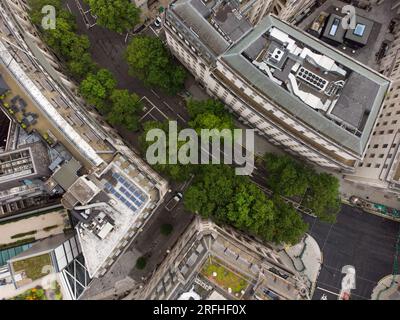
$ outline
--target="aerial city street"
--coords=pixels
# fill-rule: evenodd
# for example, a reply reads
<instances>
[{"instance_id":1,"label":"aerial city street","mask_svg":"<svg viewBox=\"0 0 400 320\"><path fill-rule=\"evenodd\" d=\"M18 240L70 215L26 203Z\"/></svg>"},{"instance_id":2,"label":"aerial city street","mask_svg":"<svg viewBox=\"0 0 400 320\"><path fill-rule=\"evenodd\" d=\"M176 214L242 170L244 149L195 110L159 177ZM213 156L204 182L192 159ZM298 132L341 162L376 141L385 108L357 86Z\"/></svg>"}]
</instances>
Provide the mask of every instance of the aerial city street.
<instances>
[{"instance_id":1,"label":"aerial city street","mask_svg":"<svg viewBox=\"0 0 400 320\"><path fill-rule=\"evenodd\" d=\"M0 5L0 300L131 300L297 300L400 300L400 121L400 0L1 0Z\"/></svg>"}]
</instances>

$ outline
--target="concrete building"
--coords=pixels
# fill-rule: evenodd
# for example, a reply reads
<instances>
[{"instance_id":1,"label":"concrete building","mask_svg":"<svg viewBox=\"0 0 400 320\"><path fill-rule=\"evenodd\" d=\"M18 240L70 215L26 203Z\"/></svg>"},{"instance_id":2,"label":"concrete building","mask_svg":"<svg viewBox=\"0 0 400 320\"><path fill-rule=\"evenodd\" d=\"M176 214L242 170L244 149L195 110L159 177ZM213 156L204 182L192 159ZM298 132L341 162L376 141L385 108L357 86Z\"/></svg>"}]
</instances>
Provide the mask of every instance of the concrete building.
<instances>
[{"instance_id":1,"label":"concrete building","mask_svg":"<svg viewBox=\"0 0 400 320\"><path fill-rule=\"evenodd\" d=\"M284 250L260 243L246 235L227 227L221 227L210 221L196 217L163 262L154 273L147 283L140 286L124 299L197 300L234 300L238 299L251 300L291 300L308 299L309 289L298 272L293 267ZM223 278L228 274L230 281L225 283Z\"/></svg>"},{"instance_id":2,"label":"concrete building","mask_svg":"<svg viewBox=\"0 0 400 320\"><path fill-rule=\"evenodd\" d=\"M244 123L254 127L259 134L264 136L272 143L282 147L289 152L324 167L351 172L363 158L380 112L383 100L391 82L376 72L290 25L272 16L267 16L254 27L241 13L241 6L237 7L234 2L226 3L212 1L205 3L200 0L178 0L171 4L166 14L165 28L168 45L173 53L206 88L210 94L222 100Z\"/></svg>"},{"instance_id":3,"label":"concrete building","mask_svg":"<svg viewBox=\"0 0 400 320\"><path fill-rule=\"evenodd\" d=\"M84 263L91 277L98 277L105 273L125 247L137 233L141 225L147 222L155 208L162 200L168 189L168 183L155 172L133 151L126 145L116 131L105 122L92 106L87 106L79 95L76 84L64 75L61 65L55 56L41 40L35 27L30 23L27 12L29 8L25 0L6 1L0 3L0 74L12 93L2 101L2 107L14 120L27 114L35 114L35 121L30 122L28 127L20 130L31 136L39 137L49 146L51 176L44 186L49 193L63 193L62 204L74 213L76 228L83 254ZM10 111L8 107L13 103L9 100L15 95L24 100L24 110ZM122 183L117 181L113 174L117 174L125 179Z\"/></svg>"},{"instance_id":4,"label":"concrete building","mask_svg":"<svg viewBox=\"0 0 400 320\"><path fill-rule=\"evenodd\" d=\"M387 37L381 48L383 56L379 64L379 69L381 73L393 81L392 85L385 97L384 103L375 128L368 146L364 160L359 163L354 174L346 175L346 179L361 184L372 186L389 192L400 193L400 154L399 150L400 140L400 68L400 19L394 20L392 26L389 28ZM398 10L399 2L393 2L392 10Z\"/></svg>"}]
</instances>

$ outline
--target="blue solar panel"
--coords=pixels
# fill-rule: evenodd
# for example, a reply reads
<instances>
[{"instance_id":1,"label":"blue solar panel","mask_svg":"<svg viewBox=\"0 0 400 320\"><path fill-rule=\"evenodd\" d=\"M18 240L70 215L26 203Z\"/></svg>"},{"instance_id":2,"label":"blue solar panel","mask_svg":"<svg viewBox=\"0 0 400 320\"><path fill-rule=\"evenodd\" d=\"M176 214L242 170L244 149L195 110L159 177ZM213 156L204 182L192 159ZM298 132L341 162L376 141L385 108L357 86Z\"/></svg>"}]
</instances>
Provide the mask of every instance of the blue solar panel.
<instances>
[{"instance_id":1,"label":"blue solar panel","mask_svg":"<svg viewBox=\"0 0 400 320\"><path fill-rule=\"evenodd\" d=\"M126 180L124 177L117 173L112 173L112 177L118 180L118 181L123 186L120 186L118 192L108 181L105 185L105 188L108 190L125 204L129 208L135 212L139 208L143 205L147 198L140 189L133 184Z\"/></svg>"}]
</instances>

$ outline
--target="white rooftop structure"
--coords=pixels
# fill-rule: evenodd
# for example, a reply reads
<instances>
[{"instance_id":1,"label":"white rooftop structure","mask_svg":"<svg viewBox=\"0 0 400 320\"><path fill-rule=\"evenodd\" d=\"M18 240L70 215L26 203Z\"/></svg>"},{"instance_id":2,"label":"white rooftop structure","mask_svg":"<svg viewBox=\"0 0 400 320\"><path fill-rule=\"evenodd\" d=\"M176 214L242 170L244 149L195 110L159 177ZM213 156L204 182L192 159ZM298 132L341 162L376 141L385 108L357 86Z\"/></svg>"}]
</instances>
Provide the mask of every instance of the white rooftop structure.
<instances>
[{"instance_id":1,"label":"white rooftop structure","mask_svg":"<svg viewBox=\"0 0 400 320\"><path fill-rule=\"evenodd\" d=\"M109 201L105 202L98 202L94 201L89 205L75 207L80 210L91 209L96 209L106 215L113 223L105 223L98 232L93 232L86 228L84 223L81 222L76 226L79 239L85 259L88 272L91 277L95 276L101 268L105 266L109 258L112 259L120 253L120 246L125 240L133 235L135 227L140 227L143 216L143 212L149 204L151 200L150 195L142 187L127 176L120 168L115 165L110 165L108 171L103 174L96 185L103 186L102 192L99 196ZM89 212L85 210L85 215Z\"/></svg>"}]
</instances>

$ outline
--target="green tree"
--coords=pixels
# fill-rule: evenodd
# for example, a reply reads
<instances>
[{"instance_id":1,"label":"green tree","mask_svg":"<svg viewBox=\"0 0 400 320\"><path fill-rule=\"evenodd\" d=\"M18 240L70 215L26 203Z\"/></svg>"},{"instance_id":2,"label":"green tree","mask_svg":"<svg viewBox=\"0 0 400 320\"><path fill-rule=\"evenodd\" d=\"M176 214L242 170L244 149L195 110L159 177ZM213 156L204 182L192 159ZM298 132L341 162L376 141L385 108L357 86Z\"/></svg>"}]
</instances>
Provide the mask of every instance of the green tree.
<instances>
[{"instance_id":1,"label":"green tree","mask_svg":"<svg viewBox=\"0 0 400 320\"><path fill-rule=\"evenodd\" d=\"M145 155L147 150L149 146L155 142L150 141L146 141L146 137L149 131L153 129L161 129L166 135L166 146L165 163L158 163L153 165L153 168L157 171L162 173L166 175L173 180L179 182L187 180L194 171L194 166L190 164L186 164L186 165L178 163L174 164L170 164L168 156L169 152L169 141L168 137L169 133L169 126L168 121L163 122L153 121L149 121L143 124L143 133L140 138L140 143L143 155ZM177 146L178 150L186 142L178 142Z\"/></svg>"},{"instance_id":2,"label":"green tree","mask_svg":"<svg viewBox=\"0 0 400 320\"><path fill-rule=\"evenodd\" d=\"M134 26L140 22L140 9L135 6L130 0L85 0L89 5L93 14L97 16L97 20L98 25L102 26L112 31L119 33L123 33L133 29Z\"/></svg>"},{"instance_id":3,"label":"green tree","mask_svg":"<svg viewBox=\"0 0 400 320\"><path fill-rule=\"evenodd\" d=\"M285 196L296 196L294 195L302 196L305 192L308 186L308 178L310 174L310 170L306 167L301 165L289 156L285 155L280 156L272 153L267 153L264 158L268 177L268 185L276 192Z\"/></svg>"},{"instance_id":4,"label":"green tree","mask_svg":"<svg viewBox=\"0 0 400 320\"><path fill-rule=\"evenodd\" d=\"M107 119L111 124L116 125L121 125L127 129L135 131L139 129L139 124L138 113L142 110L143 106L138 95L129 93L129 90L123 90L115 89L112 93L110 97L111 105L111 110L108 111Z\"/></svg>"},{"instance_id":5,"label":"green tree","mask_svg":"<svg viewBox=\"0 0 400 320\"><path fill-rule=\"evenodd\" d=\"M88 37L84 35L78 35L75 17L69 12L61 8L61 1L57 0L32 0L29 2L30 6L30 17L33 23L36 24L43 34L45 42L49 45L60 58L64 60L69 71L71 72L72 76L79 80L83 79L87 74L96 70L96 66L93 62L89 51L90 43ZM55 6L56 12L56 29L43 30L41 23L44 15L41 11L43 6L50 5Z\"/></svg>"},{"instance_id":6,"label":"green tree","mask_svg":"<svg viewBox=\"0 0 400 320\"><path fill-rule=\"evenodd\" d=\"M143 81L146 85L158 87L169 94L175 94L183 88L186 75L186 73L182 67L174 64L170 55L159 38L141 35L133 38L126 49L125 58L129 66L130 74L137 77Z\"/></svg>"},{"instance_id":7,"label":"green tree","mask_svg":"<svg viewBox=\"0 0 400 320\"><path fill-rule=\"evenodd\" d=\"M301 216L292 206L285 203L278 195L273 198L275 215L274 218L274 228L272 240L277 243L285 242L292 245L298 243L307 231L308 229L308 224L304 222Z\"/></svg>"},{"instance_id":8,"label":"green tree","mask_svg":"<svg viewBox=\"0 0 400 320\"><path fill-rule=\"evenodd\" d=\"M308 189L304 200L303 205L313 210L314 214L319 217L323 220L332 223L336 221L336 216L340 209L341 205L339 188L340 186L338 179L330 174L325 173L321 173L310 176L309 181L310 185Z\"/></svg>"},{"instance_id":9,"label":"green tree","mask_svg":"<svg viewBox=\"0 0 400 320\"><path fill-rule=\"evenodd\" d=\"M89 104L96 106L99 110L106 113L107 111L107 100L111 95L116 86L116 81L112 74L106 69L101 69L95 74L91 73L80 83L79 91Z\"/></svg>"},{"instance_id":10,"label":"green tree","mask_svg":"<svg viewBox=\"0 0 400 320\"><path fill-rule=\"evenodd\" d=\"M90 73L95 73L98 69L97 65L94 63L91 57L90 53L86 52L80 56L66 63L69 70L74 77L79 80L84 78Z\"/></svg>"},{"instance_id":11,"label":"green tree","mask_svg":"<svg viewBox=\"0 0 400 320\"><path fill-rule=\"evenodd\" d=\"M58 14L61 9L61 4L62 6L61 0L29 0L28 3L30 8L29 11L30 18L31 20L36 26L41 27L41 23L43 18L45 14L44 15L41 11L44 6L48 5L53 6L56 10L56 14L57 12Z\"/></svg>"},{"instance_id":12,"label":"green tree","mask_svg":"<svg viewBox=\"0 0 400 320\"><path fill-rule=\"evenodd\" d=\"M297 212L286 205L279 203L276 207L274 200L268 199L264 193L246 177L240 176L236 176L233 168L223 165L209 165L202 166L193 183L185 193L184 200L185 208L190 211L201 215L206 218L211 218L219 223L226 223L243 231L248 232L266 241L294 243L305 233L306 226Z\"/></svg>"}]
</instances>

